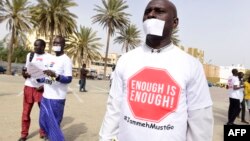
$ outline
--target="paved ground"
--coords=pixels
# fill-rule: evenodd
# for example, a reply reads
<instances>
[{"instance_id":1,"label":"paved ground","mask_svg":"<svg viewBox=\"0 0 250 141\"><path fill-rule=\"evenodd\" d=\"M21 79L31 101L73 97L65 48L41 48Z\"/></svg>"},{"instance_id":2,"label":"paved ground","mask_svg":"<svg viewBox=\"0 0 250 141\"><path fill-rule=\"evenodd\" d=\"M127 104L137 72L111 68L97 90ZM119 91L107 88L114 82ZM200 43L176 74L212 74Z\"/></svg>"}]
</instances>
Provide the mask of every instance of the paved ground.
<instances>
[{"instance_id":1,"label":"paved ground","mask_svg":"<svg viewBox=\"0 0 250 141\"><path fill-rule=\"evenodd\" d=\"M64 118L62 124L62 128L66 138L66 141L98 141L98 134L99 130L105 110L106 106L106 102L108 94L109 82L100 80L87 80L87 85L88 93L79 93L78 90L77 80L73 80L70 86L71 92L68 94L66 103L65 110ZM24 82L23 78L18 76L14 76L0 75L0 113L0 141L14 141L18 139L20 135L21 122L22 102L22 91ZM213 141L223 141L223 124L226 123L227 118L228 100L225 89L217 88L210 88L214 104L213 108L214 112L215 123L214 128L214 137ZM37 105L34 105L31 116L32 120L30 131L29 141L39 141L38 128L38 111L39 109ZM249 120L249 115L247 114L246 119ZM236 123L241 124L237 118Z\"/></svg>"}]
</instances>

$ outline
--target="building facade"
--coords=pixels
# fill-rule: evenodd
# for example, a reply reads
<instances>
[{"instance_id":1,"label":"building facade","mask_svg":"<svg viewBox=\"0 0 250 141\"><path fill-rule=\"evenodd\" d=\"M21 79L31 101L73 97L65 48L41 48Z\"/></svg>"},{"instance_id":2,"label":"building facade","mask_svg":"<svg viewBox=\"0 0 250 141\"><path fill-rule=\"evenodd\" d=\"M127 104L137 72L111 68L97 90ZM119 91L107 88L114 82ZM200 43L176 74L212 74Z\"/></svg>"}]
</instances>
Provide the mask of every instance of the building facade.
<instances>
[{"instance_id":1,"label":"building facade","mask_svg":"<svg viewBox=\"0 0 250 141\"><path fill-rule=\"evenodd\" d=\"M88 68L93 69L97 71L97 74L104 74L104 70L105 58L105 54L102 54L102 55L101 59L97 60L98 61L93 61L88 64L87 65ZM116 53L109 53L108 56L107 60L107 64L106 75L110 76L110 75L112 71L112 67L115 65L116 65L117 62L120 56L121 55L119 55Z\"/></svg>"},{"instance_id":2,"label":"building facade","mask_svg":"<svg viewBox=\"0 0 250 141\"><path fill-rule=\"evenodd\" d=\"M209 82L216 83L220 81L220 67L215 65L209 64L203 64L204 71L207 79Z\"/></svg>"},{"instance_id":3,"label":"building facade","mask_svg":"<svg viewBox=\"0 0 250 141\"><path fill-rule=\"evenodd\" d=\"M187 53L188 53L196 58L200 60L201 63L204 63L204 51L196 48L188 48Z\"/></svg>"}]
</instances>

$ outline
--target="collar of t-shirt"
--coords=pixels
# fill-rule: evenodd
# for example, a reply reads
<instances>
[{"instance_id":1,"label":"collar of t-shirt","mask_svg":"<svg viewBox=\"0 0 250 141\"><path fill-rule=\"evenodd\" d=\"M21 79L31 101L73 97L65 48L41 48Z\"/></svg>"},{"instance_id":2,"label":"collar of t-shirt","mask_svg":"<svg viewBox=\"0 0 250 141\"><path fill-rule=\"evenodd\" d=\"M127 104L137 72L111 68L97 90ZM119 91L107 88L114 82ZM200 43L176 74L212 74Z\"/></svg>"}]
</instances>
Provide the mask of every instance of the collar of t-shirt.
<instances>
[{"instance_id":1,"label":"collar of t-shirt","mask_svg":"<svg viewBox=\"0 0 250 141\"><path fill-rule=\"evenodd\" d=\"M143 46L146 52L155 53L160 53L168 51L173 49L174 47L175 46L171 43L161 48L157 49L155 49L149 46L145 43Z\"/></svg>"}]
</instances>

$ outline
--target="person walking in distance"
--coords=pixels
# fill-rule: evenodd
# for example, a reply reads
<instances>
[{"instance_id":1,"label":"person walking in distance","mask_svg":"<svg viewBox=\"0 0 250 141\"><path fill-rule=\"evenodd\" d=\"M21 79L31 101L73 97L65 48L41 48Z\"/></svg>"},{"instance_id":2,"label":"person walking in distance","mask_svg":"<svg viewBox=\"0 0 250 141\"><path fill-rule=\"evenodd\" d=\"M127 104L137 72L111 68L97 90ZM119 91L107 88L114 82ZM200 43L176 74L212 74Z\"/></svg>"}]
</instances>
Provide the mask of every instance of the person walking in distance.
<instances>
[{"instance_id":1,"label":"person walking in distance","mask_svg":"<svg viewBox=\"0 0 250 141\"><path fill-rule=\"evenodd\" d=\"M240 105L241 111L240 109L239 116L241 112L241 122L244 123L248 124L249 122L248 123L245 119L245 112L246 108L244 94L244 88L240 88L239 90L240 96ZM243 72L239 72L238 74L239 82L240 80L240 85L243 86L244 84L243 80L244 74Z\"/></svg>"},{"instance_id":2,"label":"person walking in distance","mask_svg":"<svg viewBox=\"0 0 250 141\"><path fill-rule=\"evenodd\" d=\"M246 101L247 108L249 112L249 118L250 116L250 77L249 75L247 79L244 83L244 97Z\"/></svg>"},{"instance_id":3,"label":"person walking in distance","mask_svg":"<svg viewBox=\"0 0 250 141\"><path fill-rule=\"evenodd\" d=\"M86 79L88 71L86 68L86 64L83 64L81 69L80 72L80 87L79 91L82 92L87 92L86 87Z\"/></svg>"},{"instance_id":4,"label":"person walking in distance","mask_svg":"<svg viewBox=\"0 0 250 141\"><path fill-rule=\"evenodd\" d=\"M25 141L27 138L29 134L29 129L31 121L30 114L33 106L35 102L37 102L39 107L40 107L40 101L42 96L43 90L43 84L38 84L36 81L36 80L33 75L28 73L29 69L28 67L30 63L34 63L38 62L41 64L42 64L48 59L50 55L44 51L46 46L46 45L45 41L41 39L37 39L34 43L34 52L33 52L27 54L25 67L23 69L22 74L25 79L25 81L23 93L23 103L22 120L21 136L18 141ZM45 136L44 131L40 129L40 138L45 138Z\"/></svg>"},{"instance_id":5,"label":"person walking in distance","mask_svg":"<svg viewBox=\"0 0 250 141\"><path fill-rule=\"evenodd\" d=\"M116 65L107 103L107 108L99 134L99 141L109 141L116 138L120 141L208 141L212 141L213 127L213 123L212 102L203 67L199 60L180 49L171 42L172 30L178 26L178 19L176 7L173 3L167 0L151 0L146 7L143 18L143 28L146 34L146 41L142 46L124 54L120 57Z\"/></svg>"},{"instance_id":6,"label":"person walking in distance","mask_svg":"<svg viewBox=\"0 0 250 141\"><path fill-rule=\"evenodd\" d=\"M53 48L52 48L56 55L56 56L51 57L51 58L47 64L48 64L48 69L44 70L45 78L40 79L36 80L41 83L44 83L44 91L41 103L39 122L42 129L44 130L50 141L65 141L65 139L62 131L60 127L63 117L65 104L68 85L72 80L72 64L71 60L64 52L65 42L65 38L61 36L56 36L54 39L53 44Z\"/></svg>"},{"instance_id":7,"label":"person walking in distance","mask_svg":"<svg viewBox=\"0 0 250 141\"><path fill-rule=\"evenodd\" d=\"M239 90L239 89L243 88L243 85L240 85L240 82L238 76L238 70L236 69L232 69L232 77L231 75L228 79L228 84L227 84L229 95L229 103L228 116L228 120L227 125L235 125L234 122L236 118L240 111L240 100L241 96Z\"/></svg>"}]
</instances>

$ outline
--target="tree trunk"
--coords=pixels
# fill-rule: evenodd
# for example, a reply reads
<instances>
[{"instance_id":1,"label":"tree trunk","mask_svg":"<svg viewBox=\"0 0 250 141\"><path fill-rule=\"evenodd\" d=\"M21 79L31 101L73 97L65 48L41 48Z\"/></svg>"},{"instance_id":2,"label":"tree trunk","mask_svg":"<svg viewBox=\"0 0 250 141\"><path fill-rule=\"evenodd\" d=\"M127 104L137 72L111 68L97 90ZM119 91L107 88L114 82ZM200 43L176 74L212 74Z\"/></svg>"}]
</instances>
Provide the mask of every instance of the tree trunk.
<instances>
[{"instance_id":1,"label":"tree trunk","mask_svg":"<svg viewBox=\"0 0 250 141\"><path fill-rule=\"evenodd\" d=\"M79 77L80 79L81 69L84 62L83 61L83 50L81 50L82 52L81 51L80 56L78 60L78 71Z\"/></svg>"},{"instance_id":2,"label":"tree trunk","mask_svg":"<svg viewBox=\"0 0 250 141\"><path fill-rule=\"evenodd\" d=\"M50 34L49 48L48 54L49 53L53 52L52 51L53 42L54 34L54 29L51 29Z\"/></svg>"},{"instance_id":3,"label":"tree trunk","mask_svg":"<svg viewBox=\"0 0 250 141\"><path fill-rule=\"evenodd\" d=\"M126 52L128 52L129 51L128 46L127 40L126 42L125 40L125 44Z\"/></svg>"},{"instance_id":4,"label":"tree trunk","mask_svg":"<svg viewBox=\"0 0 250 141\"><path fill-rule=\"evenodd\" d=\"M12 33L11 38L8 49L8 54L7 63L8 61L7 66L7 74L10 75L11 75L11 68L12 58L13 48L13 44L15 36L15 29L16 28L12 27Z\"/></svg>"},{"instance_id":5,"label":"tree trunk","mask_svg":"<svg viewBox=\"0 0 250 141\"><path fill-rule=\"evenodd\" d=\"M108 35L107 42L105 55L104 66L104 77L106 80L106 73L107 67L108 55L109 49L110 35L110 27L108 30Z\"/></svg>"}]
</instances>

